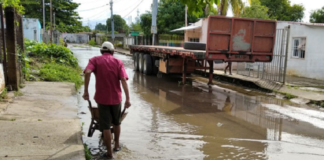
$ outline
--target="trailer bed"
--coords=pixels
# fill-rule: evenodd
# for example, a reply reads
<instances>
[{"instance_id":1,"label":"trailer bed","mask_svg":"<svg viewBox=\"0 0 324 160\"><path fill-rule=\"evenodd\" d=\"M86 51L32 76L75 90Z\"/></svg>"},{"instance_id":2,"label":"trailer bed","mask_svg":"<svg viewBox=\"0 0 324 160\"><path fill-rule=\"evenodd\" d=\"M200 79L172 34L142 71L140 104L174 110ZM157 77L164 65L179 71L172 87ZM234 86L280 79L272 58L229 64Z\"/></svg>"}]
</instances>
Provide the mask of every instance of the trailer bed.
<instances>
[{"instance_id":1,"label":"trailer bed","mask_svg":"<svg viewBox=\"0 0 324 160\"><path fill-rule=\"evenodd\" d=\"M160 53L164 54L177 55L188 58L197 59L204 59L206 55L206 51L204 50L189 50L182 48L184 47L179 47L161 46L143 45L132 45L130 46L131 52L137 52L135 51L144 52L149 52Z\"/></svg>"}]
</instances>

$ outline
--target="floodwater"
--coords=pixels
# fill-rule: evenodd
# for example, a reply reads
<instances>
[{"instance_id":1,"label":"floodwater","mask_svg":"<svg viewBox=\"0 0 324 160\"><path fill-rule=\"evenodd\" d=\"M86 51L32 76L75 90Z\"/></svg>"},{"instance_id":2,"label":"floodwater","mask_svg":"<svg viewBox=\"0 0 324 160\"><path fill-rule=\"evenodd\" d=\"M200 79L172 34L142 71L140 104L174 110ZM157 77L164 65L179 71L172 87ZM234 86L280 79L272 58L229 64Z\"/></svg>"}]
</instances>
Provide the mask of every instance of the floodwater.
<instances>
[{"instance_id":1,"label":"floodwater","mask_svg":"<svg viewBox=\"0 0 324 160\"><path fill-rule=\"evenodd\" d=\"M191 85L177 86L181 78L165 76L159 80L156 76L145 76L132 70L132 58L117 53L113 55L124 62L129 79L129 86L132 106L128 111L128 115L122 123L121 143L123 144L123 150L116 155L117 159L123 160L154 159L160 160L181 159L205 160L222 159L255 159L286 160L290 159L297 160L303 160L307 159L324 160L324 112L307 106L299 105L259 93L247 94L239 89L231 89L214 86L210 88L204 83L195 81ZM79 103L79 113L83 112L87 114L78 114L84 124L83 129L83 140L89 147L94 155L100 152L98 145L100 134L97 130L92 138L87 137L88 127L90 123L90 115L87 102L82 99L83 88L81 88L78 95ZM84 69L90 57L100 55L98 48L89 49L72 47L74 54L79 60L79 65ZM95 91L95 79L92 75L89 90L92 98Z\"/></svg>"}]
</instances>

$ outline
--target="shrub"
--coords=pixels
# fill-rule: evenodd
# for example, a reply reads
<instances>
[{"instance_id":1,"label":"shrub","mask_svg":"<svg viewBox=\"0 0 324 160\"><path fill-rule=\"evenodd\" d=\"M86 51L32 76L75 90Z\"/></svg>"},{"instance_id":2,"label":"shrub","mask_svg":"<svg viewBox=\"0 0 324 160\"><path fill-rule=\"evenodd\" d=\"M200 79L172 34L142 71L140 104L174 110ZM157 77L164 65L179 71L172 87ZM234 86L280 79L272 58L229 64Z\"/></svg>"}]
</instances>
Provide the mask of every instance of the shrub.
<instances>
[{"instance_id":1,"label":"shrub","mask_svg":"<svg viewBox=\"0 0 324 160\"><path fill-rule=\"evenodd\" d=\"M45 64L40 70L40 78L46 81L52 81L67 82L71 82L75 84L76 89L80 88L81 84L82 86L83 81L80 75L81 69L78 67L74 67L63 65L64 64L48 63L50 64Z\"/></svg>"},{"instance_id":2,"label":"shrub","mask_svg":"<svg viewBox=\"0 0 324 160\"><path fill-rule=\"evenodd\" d=\"M70 49L66 48L66 47L54 44L47 45L44 43L37 43L33 45L29 45L28 48L26 46L26 50L32 53L31 56L36 56L40 58L50 58L56 62L65 64L70 65L75 67L78 66L78 61L73 55L73 54Z\"/></svg>"},{"instance_id":3,"label":"shrub","mask_svg":"<svg viewBox=\"0 0 324 160\"><path fill-rule=\"evenodd\" d=\"M94 40L90 40L89 43L89 45L94 46L96 46L96 42Z\"/></svg>"}]
</instances>

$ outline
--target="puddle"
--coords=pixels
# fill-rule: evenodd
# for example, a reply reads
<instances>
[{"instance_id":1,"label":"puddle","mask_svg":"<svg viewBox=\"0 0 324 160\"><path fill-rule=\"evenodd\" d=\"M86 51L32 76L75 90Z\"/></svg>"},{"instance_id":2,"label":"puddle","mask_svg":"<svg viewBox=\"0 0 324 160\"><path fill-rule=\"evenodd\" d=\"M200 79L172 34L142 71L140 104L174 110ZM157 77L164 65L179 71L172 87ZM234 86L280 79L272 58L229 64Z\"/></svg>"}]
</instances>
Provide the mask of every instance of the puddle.
<instances>
[{"instance_id":1,"label":"puddle","mask_svg":"<svg viewBox=\"0 0 324 160\"><path fill-rule=\"evenodd\" d=\"M126 118L122 123L121 142L124 146L123 151L118 153L117 159L127 160L132 159L219 159L292 159L302 160L307 159L324 159L324 113L316 109L282 100L264 94L252 93L247 94L243 92L218 86L209 87L204 83L195 81L190 85L178 86L179 77L165 76L159 80L156 76L146 76L133 71L131 57L115 54L115 56L124 62L129 79L128 83L130 91L132 105ZM83 140L89 147L94 155L100 151L98 146L100 134L97 130L92 138L87 137L88 128L90 124L90 115L87 102L82 99L83 87L79 90L78 97L79 113L83 112L86 114L78 114L83 124ZM83 69L91 57L100 55L99 49L89 49L75 48L74 54L79 60L79 64ZM91 76L89 92L92 98L94 94L95 77Z\"/></svg>"}]
</instances>

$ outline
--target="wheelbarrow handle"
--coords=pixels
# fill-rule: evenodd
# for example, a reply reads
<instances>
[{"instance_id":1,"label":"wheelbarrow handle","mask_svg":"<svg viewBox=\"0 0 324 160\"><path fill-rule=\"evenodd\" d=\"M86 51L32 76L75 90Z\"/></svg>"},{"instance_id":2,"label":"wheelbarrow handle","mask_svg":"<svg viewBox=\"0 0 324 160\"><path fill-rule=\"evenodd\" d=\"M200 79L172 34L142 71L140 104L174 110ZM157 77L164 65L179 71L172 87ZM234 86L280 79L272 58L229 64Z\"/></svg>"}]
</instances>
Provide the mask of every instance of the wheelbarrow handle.
<instances>
[{"instance_id":1,"label":"wheelbarrow handle","mask_svg":"<svg viewBox=\"0 0 324 160\"><path fill-rule=\"evenodd\" d=\"M126 108L125 106L121 114L121 118L123 116L126 110Z\"/></svg>"},{"instance_id":2,"label":"wheelbarrow handle","mask_svg":"<svg viewBox=\"0 0 324 160\"><path fill-rule=\"evenodd\" d=\"M92 105L90 100L88 100L89 106L90 107L92 108Z\"/></svg>"}]
</instances>

